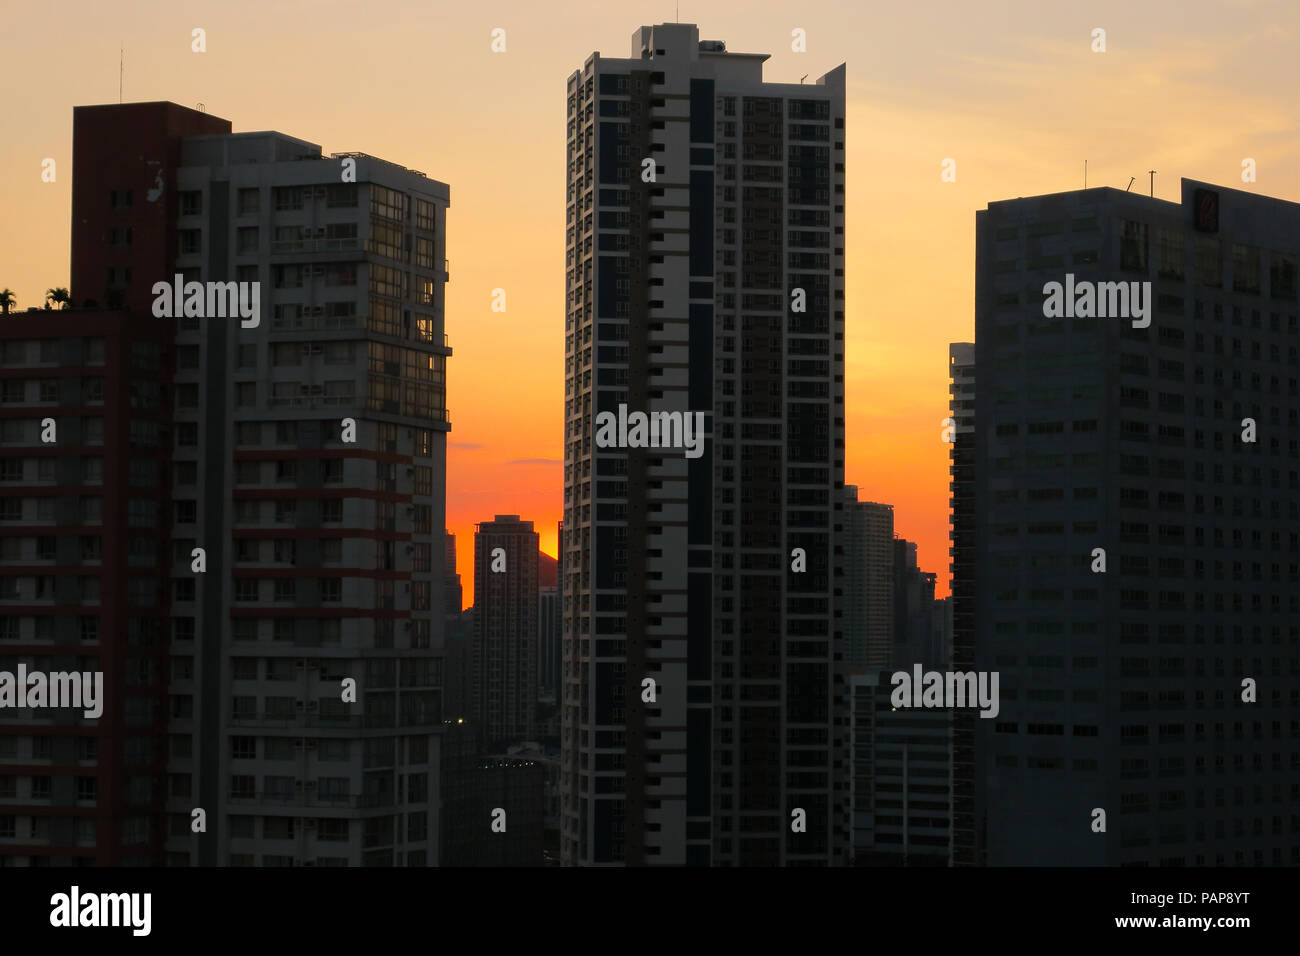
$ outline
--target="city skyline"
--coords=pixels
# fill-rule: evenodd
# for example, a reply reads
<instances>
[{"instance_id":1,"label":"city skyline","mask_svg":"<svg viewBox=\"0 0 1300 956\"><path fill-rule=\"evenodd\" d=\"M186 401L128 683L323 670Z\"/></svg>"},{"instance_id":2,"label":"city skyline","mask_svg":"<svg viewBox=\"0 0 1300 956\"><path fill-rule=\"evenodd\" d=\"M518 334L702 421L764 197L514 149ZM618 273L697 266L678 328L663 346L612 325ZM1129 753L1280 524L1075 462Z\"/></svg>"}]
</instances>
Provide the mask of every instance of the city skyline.
<instances>
[{"instance_id":1,"label":"city skyline","mask_svg":"<svg viewBox=\"0 0 1300 956\"><path fill-rule=\"evenodd\" d=\"M522 8L448 16L421 48L402 33L426 13L402 0L341 36L334 2L303 4L298 35L273 11L252 31L227 19L136 23L135 42L162 29L190 60L151 47L148 91L132 96L129 49L121 104L84 95L75 70L37 93L67 143L8 150L12 228L0 237L0 447L0 684L20 689L0 713L0 864L223 866L1276 866L1300 864L1300 385L1300 152L1284 136L1299 118L1259 52L1300 37L1300 14L1237 0L1231 41L1209 40L1220 11L1176 37L1100 3L1078 17L1010 2L994 28L956 11L900 59L880 27L921 26L913 11L873 18L831 3L746 21L729 3L667 23L645 12L560 19ZM238 45L240 70L217 81L233 100L184 106L185 84L230 61ZM251 102L250 85L295 69L298 36L320 70ZM347 69L380 55L347 87L329 72L332 55Z\"/></svg>"},{"instance_id":2,"label":"city skyline","mask_svg":"<svg viewBox=\"0 0 1300 956\"><path fill-rule=\"evenodd\" d=\"M937 596L947 594L947 447L938 439L948 394L943 355L949 342L973 339L974 212L988 201L1078 188L1087 158L1090 182L1145 192L1154 167L1156 196L1172 199L1183 176L1290 199L1300 198L1300 155L1282 136L1296 116L1273 65L1297 30L1294 13L1279 4L1155 5L1139 10L1102 2L1079 14L1008 3L1002 18L955 6L940 18L921 7L870 13L830 3L805 4L785 18L746 16L743 3L684 6L679 15L736 50L772 53L767 76L787 82L848 61L847 165L857 185L847 191L846 479L870 499L894 504L899 533L918 542L920 565L938 573ZM467 541L475 522L496 513L517 513L538 523L544 552L553 554L561 501L562 393L551 372L564 358L552 331L563 312L562 247L553 225L563 219L563 201L550 186L562 173L563 82L573 64L593 49L621 53L630 13L578 4L576 20L509 3L491 14L446 13L408 2L373 6L387 20L358 23L350 3L274 8L236 2L216 11L155 14L70 4L81 27L49 49L17 49L0 64L0 74L30 93L12 105L8 148L0 158L9 220L26 226L0 237L1 283L16 291L19 309L42 304L46 288L68 285L72 106L117 102L119 39L125 41L124 102L169 100L233 119L236 131L286 129L333 152L361 148L451 184L447 326L457 360L449 378L448 529ZM401 91L462 88L469 81L477 95L433 98L426 124ZM1238 183L1243 157L1258 160L1258 186ZM468 548L458 556L467 606L473 602ZM1109 29L1107 52L1090 51L1092 29ZM12 13L18 32L40 15L35 7ZM507 290L507 312L490 312L492 289ZM506 53L491 53L491 29L506 29ZM56 182L39 181L44 157L57 160ZM940 180L942 159L956 158L957 182ZM807 53L791 51L791 30L806 30ZM207 53L190 51L195 27L206 29ZM312 94L280 77L312 76ZM382 59L385 83L361 82ZM667 10L636 14L645 23L670 15ZM897 40L925 35L924 49Z\"/></svg>"}]
</instances>

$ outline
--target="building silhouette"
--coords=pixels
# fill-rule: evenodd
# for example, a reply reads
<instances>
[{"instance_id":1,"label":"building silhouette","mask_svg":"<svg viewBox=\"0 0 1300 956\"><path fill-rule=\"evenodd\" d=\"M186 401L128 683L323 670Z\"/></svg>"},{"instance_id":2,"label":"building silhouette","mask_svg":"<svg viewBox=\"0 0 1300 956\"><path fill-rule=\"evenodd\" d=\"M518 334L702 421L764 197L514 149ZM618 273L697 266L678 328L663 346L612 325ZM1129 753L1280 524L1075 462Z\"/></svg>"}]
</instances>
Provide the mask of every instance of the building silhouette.
<instances>
[{"instance_id":1,"label":"building silhouette","mask_svg":"<svg viewBox=\"0 0 1300 956\"><path fill-rule=\"evenodd\" d=\"M843 628L845 643L843 660L846 667L874 670L888 666L893 659L896 638L895 591L894 513L892 505L858 500L857 486L847 485L842 489L843 507L843 530L836 538L843 555Z\"/></svg>"},{"instance_id":2,"label":"building silhouette","mask_svg":"<svg viewBox=\"0 0 1300 956\"><path fill-rule=\"evenodd\" d=\"M1184 179L1179 203L1104 187L993 203L977 214L976 371L979 387L974 443L975 651L977 667L1001 672L1001 714L977 723L980 832L988 864L1252 866L1300 864L1300 754L1296 747L1300 673L1300 454L1297 448L1297 254L1300 250L1300 205ZM1097 808L1106 812L1105 834L1094 830Z\"/></svg>"},{"instance_id":3,"label":"building silhouette","mask_svg":"<svg viewBox=\"0 0 1300 956\"><path fill-rule=\"evenodd\" d=\"M75 309L53 313L35 310L8 315L0 325L0 446L0 670L13 677L23 665L30 671L103 673L102 716L86 719L84 710L0 709L0 866L151 865L161 861L164 832L156 823L164 813L169 669L167 647L172 552L168 546L170 508L169 463L169 331L149 315L126 311Z\"/></svg>"},{"instance_id":4,"label":"building silhouette","mask_svg":"<svg viewBox=\"0 0 1300 956\"><path fill-rule=\"evenodd\" d=\"M60 503L46 535L55 539L51 572L71 584L99 577L100 594L85 585L18 619L19 633L62 647L73 629L97 641L112 715L67 739L99 738L99 748L76 743L79 775L106 781L96 803L95 859L187 865L430 865L437 862L445 475L445 362L450 353L443 327L447 185L362 153L324 155L318 146L274 132L234 134L228 121L168 103L78 107L74 112L72 297L129 309L75 319L85 334L62 338L47 351L71 394L72 382L115 417L102 424L104 495L87 490L79 517ZM66 442L40 450L66 478L97 455L92 409L66 423ZM86 857L80 815L90 789L77 786L75 817L30 841L23 856ZM47 819L73 805L62 781L42 798L23 773L19 784ZM212 311L212 302L250 304L255 292L260 308L252 317ZM166 315L177 296L157 290L178 281L187 306ZM72 747L60 744L47 759L67 762ZM205 811L206 831L191 828L194 809Z\"/></svg>"},{"instance_id":5,"label":"building silhouette","mask_svg":"<svg viewBox=\"0 0 1300 956\"><path fill-rule=\"evenodd\" d=\"M478 523L475 538L475 597L472 705L482 747L489 750L537 738L538 681L538 536L531 521L521 521L518 515L497 515L493 521Z\"/></svg>"},{"instance_id":6,"label":"building silhouette","mask_svg":"<svg viewBox=\"0 0 1300 956\"><path fill-rule=\"evenodd\" d=\"M561 858L567 864L763 865L825 864L847 860L849 837L842 682L836 683L838 584L833 535L840 530L844 448L844 67L809 83L764 83L761 55L728 52L721 41L702 40L693 24L660 24L635 30L628 59L592 55L567 81L566 355ZM708 438L699 447L651 447L597 442L597 416L617 414L625 412L702 415ZM806 554L806 571L792 572L795 548ZM791 826L794 810L806 811L806 832Z\"/></svg>"},{"instance_id":7,"label":"building silhouette","mask_svg":"<svg viewBox=\"0 0 1300 956\"><path fill-rule=\"evenodd\" d=\"M975 605L976 573L974 496L975 420L975 343L952 343L949 347L948 362L950 385L949 415L943 436L950 445L950 587L948 632L951 640L951 670L968 673L975 667ZM975 802L976 794L976 715L970 710L956 710L952 717L952 861L954 866L970 866L983 862L978 855Z\"/></svg>"}]
</instances>

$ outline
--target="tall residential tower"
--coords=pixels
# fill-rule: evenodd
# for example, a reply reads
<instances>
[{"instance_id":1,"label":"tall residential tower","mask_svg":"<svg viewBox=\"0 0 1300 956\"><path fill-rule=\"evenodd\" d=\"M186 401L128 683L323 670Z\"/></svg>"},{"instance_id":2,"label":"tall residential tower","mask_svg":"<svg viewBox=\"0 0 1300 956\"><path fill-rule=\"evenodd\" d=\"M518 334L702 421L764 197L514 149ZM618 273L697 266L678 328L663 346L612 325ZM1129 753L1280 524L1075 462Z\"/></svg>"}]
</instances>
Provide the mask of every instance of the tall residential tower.
<instances>
[{"instance_id":1,"label":"tall residential tower","mask_svg":"<svg viewBox=\"0 0 1300 956\"><path fill-rule=\"evenodd\" d=\"M728 52L722 41L701 40L694 24L662 24L635 30L628 59L593 56L568 79L563 709L562 716L562 859L575 864L826 864L846 859L849 820L842 771L845 743L836 733L837 582L832 537L839 526L844 453L844 66L809 84L763 82L763 55ZM639 447L631 431L614 443L597 442L597 415L702 412L707 437L701 447ZM798 809L806 816L806 832L791 826Z\"/></svg>"}]
</instances>

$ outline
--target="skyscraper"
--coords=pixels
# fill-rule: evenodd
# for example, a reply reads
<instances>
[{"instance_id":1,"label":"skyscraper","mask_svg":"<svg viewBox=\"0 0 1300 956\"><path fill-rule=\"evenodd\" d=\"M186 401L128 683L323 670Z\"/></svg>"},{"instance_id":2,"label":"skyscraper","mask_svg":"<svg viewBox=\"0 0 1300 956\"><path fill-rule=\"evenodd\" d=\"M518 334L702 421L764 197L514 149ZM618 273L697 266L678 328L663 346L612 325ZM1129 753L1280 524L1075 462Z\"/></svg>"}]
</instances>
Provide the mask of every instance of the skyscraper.
<instances>
[{"instance_id":1,"label":"skyscraper","mask_svg":"<svg viewBox=\"0 0 1300 956\"><path fill-rule=\"evenodd\" d=\"M907 669L914 663L922 663L927 670L947 670L950 662L943 637L944 627L939 617L943 612L943 602L935 600L936 574L920 570L918 563L918 545L901 537L893 540L894 633L893 664Z\"/></svg>"},{"instance_id":2,"label":"skyscraper","mask_svg":"<svg viewBox=\"0 0 1300 956\"><path fill-rule=\"evenodd\" d=\"M474 719L479 728L481 745L486 749L500 749L509 744L536 739L538 698L537 655L539 599L538 576L538 536L531 521L521 521L518 515L497 515L493 521L478 523L475 538L475 590L473 704Z\"/></svg>"},{"instance_id":3,"label":"skyscraper","mask_svg":"<svg viewBox=\"0 0 1300 956\"><path fill-rule=\"evenodd\" d=\"M849 825L842 736L836 733L837 581L832 535L839 530L844 450L844 66L809 84L763 82L763 54L734 54L687 23L636 29L626 60L593 55L567 80L567 250L562 768L562 859L569 864L824 864L846 859ZM707 440L639 443L630 429L619 441L599 441L596 418L631 413L687 423L699 412Z\"/></svg>"},{"instance_id":4,"label":"skyscraper","mask_svg":"<svg viewBox=\"0 0 1300 956\"><path fill-rule=\"evenodd\" d=\"M170 103L78 108L74 113L73 292L75 300L107 293L169 328L175 364L171 431L160 434L169 468L160 480L170 507L151 521L141 509L139 526L170 537L170 652L167 863L217 865L424 865L436 862L446 430L443 294L447 185L362 153L323 155L319 146L274 132L231 134L229 123ZM249 317L211 309L231 293L256 308ZM127 677L127 723L150 713L151 701L133 702ZM207 832L192 833L193 808L206 811Z\"/></svg>"},{"instance_id":5,"label":"skyscraper","mask_svg":"<svg viewBox=\"0 0 1300 956\"><path fill-rule=\"evenodd\" d=\"M844 507L842 534L836 536L843 551L844 631L845 642L843 661L846 666L874 671L889 665L893 659L895 639L894 518L892 505L858 500L857 486L847 485L841 490Z\"/></svg>"},{"instance_id":6,"label":"skyscraper","mask_svg":"<svg viewBox=\"0 0 1300 956\"><path fill-rule=\"evenodd\" d=\"M168 673L165 638L170 596L168 449L165 440L171 410L160 401L169 383L170 331L146 313L80 310L16 313L0 322L0 447L0 669L9 681L24 665L29 672L102 673L98 718L81 709L0 709L0 866L153 865L161 861L165 833L157 823L164 811Z\"/></svg>"},{"instance_id":7,"label":"skyscraper","mask_svg":"<svg viewBox=\"0 0 1300 956\"><path fill-rule=\"evenodd\" d=\"M562 645L560 635L561 618L558 587L539 588L538 635L537 641L539 696L554 700L560 680Z\"/></svg>"},{"instance_id":8,"label":"skyscraper","mask_svg":"<svg viewBox=\"0 0 1300 956\"><path fill-rule=\"evenodd\" d=\"M1300 210L1297 204L1183 179L1181 204L1105 187L994 203L977 213L976 372L980 387L975 435L974 510L978 575L975 654L979 669L1000 671L1003 703L997 720L978 720L980 812L989 864L1256 866L1300 863L1300 754L1296 750L1300 681L1300 480L1297 298Z\"/></svg>"},{"instance_id":9,"label":"skyscraper","mask_svg":"<svg viewBox=\"0 0 1300 956\"><path fill-rule=\"evenodd\" d=\"M950 343L948 358L950 389L949 413L941 436L950 443L950 561L951 669L966 673L975 667L975 635L974 624L976 579L974 495L975 427L975 343ZM954 866L966 866L984 862L978 857L975 809L975 773L976 717L970 710L955 710L952 720L952 858Z\"/></svg>"}]
</instances>

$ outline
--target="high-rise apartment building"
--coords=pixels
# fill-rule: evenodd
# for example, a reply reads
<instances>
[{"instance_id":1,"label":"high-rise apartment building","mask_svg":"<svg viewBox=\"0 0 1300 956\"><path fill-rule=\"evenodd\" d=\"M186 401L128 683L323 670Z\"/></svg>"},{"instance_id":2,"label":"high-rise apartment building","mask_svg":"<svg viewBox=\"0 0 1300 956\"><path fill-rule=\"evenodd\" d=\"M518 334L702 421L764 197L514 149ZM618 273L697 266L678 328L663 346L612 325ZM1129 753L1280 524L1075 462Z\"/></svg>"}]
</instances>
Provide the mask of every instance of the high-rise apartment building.
<instances>
[{"instance_id":1,"label":"high-rise apartment building","mask_svg":"<svg viewBox=\"0 0 1300 956\"><path fill-rule=\"evenodd\" d=\"M843 509L843 531L836 542L843 550L844 638L843 662L847 667L874 670L888 666L892 661L895 641L894 518L892 505L858 500L857 486L847 485L842 489Z\"/></svg>"},{"instance_id":2,"label":"high-rise apartment building","mask_svg":"<svg viewBox=\"0 0 1300 956\"><path fill-rule=\"evenodd\" d=\"M567 80L567 254L562 765L562 858L567 864L825 864L846 859L848 839L844 741L836 731L839 584L832 536L840 530L844 448L844 67L807 84L763 82L763 55L728 52L721 41L702 41L692 24L662 24L635 31L628 59L593 56ZM598 436L597 415L654 414L656 424L682 423L673 441L638 442L632 431L613 441ZM683 430L697 412L707 436L693 443ZM791 826L796 810L803 810L806 830ZM793 571L796 548L807 562Z\"/></svg>"},{"instance_id":3,"label":"high-rise apartment building","mask_svg":"<svg viewBox=\"0 0 1300 956\"><path fill-rule=\"evenodd\" d=\"M974 495L975 427L975 343L950 343L948 358L950 389L949 413L942 436L950 445L950 591L949 606L952 670L967 673L975 667L975 598L976 576ZM976 715L968 709L953 712L952 773L952 862L959 867L985 862L978 857L975 809L975 777Z\"/></svg>"},{"instance_id":4,"label":"high-rise apartment building","mask_svg":"<svg viewBox=\"0 0 1300 956\"><path fill-rule=\"evenodd\" d=\"M166 646L171 576L168 469L170 332L151 316L131 311L33 311L8 315L0 325L0 597L0 673L102 673L101 716L87 718L85 708L0 710L0 866L151 865L161 860L165 793L168 659Z\"/></svg>"},{"instance_id":5,"label":"high-rise apartment building","mask_svg":"<svg viewBox=\"0 0 1300 956\"><path fill-rule=\"evenodd\" d=\"M978 669L1000 671L1002 704L997 720L978 720L981 825L989 864L1254 866L1300 864L1300 720L1300 388L1297 383L1300 205L1184 179L1180 204L1105 187L994 203L977 214L976 363L979 391L975 436L974 511L978 575L975 652ZM1096 809L1106 811L1106 832L1095 831Z\"/></svg>"},{"instance_id":6,"label":"high-rise apartment building","mask_svg":"<svg viewBox=\"0 0 1300 956\"><path fill-rule=\"evenodd\" d=\"M859 866L947 866L950 862L951 814L951 727L954 711L946 708L893 708L891 701L892 686L890 671L849 675L852 802L854 863Z\"/></svg>"},{"instance_id":7,"label":"high-rise apartment building","mask_svg":"<svg viewBox=\"0 0 1300 956\"><path fill-rule=\"evenodd\" d=\"M483 748L494 750L510 744L536 739L538 698L538 535L531 521L521 521L518 515L497 515L493 521L478 523L475 538L475 596L473 680L473 712Z\"/></svg>"},{"instance_id":8,"label":"high-rise apartment building","mask_svg":"<svg viewBox=\"0 0 1300 956\"><path fill-rule=\"evenodd\" d=\"M169 331L174 347L174 386L157 400L171 417L159 534L170 533L167 812L166 862L212 865L425 865L437 862L437 783L443 588L447 340L443 330L447 187L418 173L359 153L324 155L318 146L274 132L231 134L229 123L167 103L77 108L74 115L73 299L107 292ZM206 833L191 832L193 808L206 811ZM258 308L252 316L231 315L235 301ZM163 318L160 302L191 303ZM160 296L155 283L184 285Z\"/></svg>"},{"instance_id":9,"label":"high-rise apartment building","mask_svg":"<svg viewBox=\"0 0 1300 956\"><path fill-rule=\"evenodd\" d=\"M463 591L460 574L456 570L457 565L455 535L449 532L444 534L444 614L449 619L458 619L462 613Z\"/></svg>"}]
</instances>

